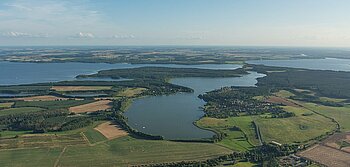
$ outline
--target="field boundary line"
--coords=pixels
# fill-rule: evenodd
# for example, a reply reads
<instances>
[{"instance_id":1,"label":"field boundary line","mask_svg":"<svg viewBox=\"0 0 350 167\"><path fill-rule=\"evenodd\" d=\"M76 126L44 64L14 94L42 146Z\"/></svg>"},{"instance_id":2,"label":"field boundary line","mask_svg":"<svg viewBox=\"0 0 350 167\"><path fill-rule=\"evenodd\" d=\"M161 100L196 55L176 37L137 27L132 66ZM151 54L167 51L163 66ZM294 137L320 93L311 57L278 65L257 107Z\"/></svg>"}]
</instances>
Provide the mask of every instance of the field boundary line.
<instances>
[{"instance_id":1,"label":"field boundary line","mask_svg":"<svg viewBox=\"0 0 350 167\"><path fill-rule=\"evenodd\" d=\"M67 147L68 146L65 146L57 158L55 162L54 167L57 167L58 164L60 159L64 153Z\"/></svg>"},{"instance_id":2,"label":"field boundary line","mask_svg":"<svg viewBox=\"0 0 350 167\"><path fill-rule=\"evenodd\" d=\"M85 132L81 132L80 134L83 138L84 142L85 140L89 146L93 146L92 145L89 140L84 133Z\"/></svg>"}]
</instances>

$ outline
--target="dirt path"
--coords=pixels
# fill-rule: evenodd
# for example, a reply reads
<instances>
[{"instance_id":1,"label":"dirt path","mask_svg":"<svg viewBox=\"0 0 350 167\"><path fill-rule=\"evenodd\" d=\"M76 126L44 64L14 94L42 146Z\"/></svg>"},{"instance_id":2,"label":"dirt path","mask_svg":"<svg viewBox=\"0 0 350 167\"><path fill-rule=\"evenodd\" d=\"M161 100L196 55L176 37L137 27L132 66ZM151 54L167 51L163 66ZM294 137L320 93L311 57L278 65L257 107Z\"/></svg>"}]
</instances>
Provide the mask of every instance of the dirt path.
<instances>
[{"instance_id":1,"label":"dirt path","mask_svg":"<svg viewBox=\"0 0 350 167\"><path fill-rule=\"evenodd\" d=\"M54 167L57 167L60 159L64 153L67 147L66 145L63 149L55 162Z\"/></svg>"}]
</instances>

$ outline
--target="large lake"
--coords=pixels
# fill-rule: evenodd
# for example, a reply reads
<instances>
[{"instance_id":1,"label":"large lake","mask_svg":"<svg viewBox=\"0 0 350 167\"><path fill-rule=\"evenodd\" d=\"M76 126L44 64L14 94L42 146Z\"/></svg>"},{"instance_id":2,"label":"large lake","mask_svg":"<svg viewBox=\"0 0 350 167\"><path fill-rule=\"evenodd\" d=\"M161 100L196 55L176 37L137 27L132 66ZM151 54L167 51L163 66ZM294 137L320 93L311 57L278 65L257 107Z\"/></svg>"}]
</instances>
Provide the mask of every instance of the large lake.
<instances>
[{"instance_id":1,"label":"large lake","mask_svg":"<svg viewBox=\"0 0 350 167\"><path fill-rule=\"evenodd\" d=\"M257 82L256 78L265 76L252 71L250 74L241 77L229 78L180 78L172 79L171 83L188 87L194 89L194 93L178 93L174 95L162 96L152 96L139 99L136 99L131 106L125 113L124 115L128 117L128 122L130 126L145 133L164 136L167 139L191 139L210 138L215 134L210 131L200 129L192 123L202 117L204 113L201 108L205 103L204 101L198 98L198 95L216 89L227 86L254 86Z\"/></svg>"},{"instance_id":2,"label":"large lake","mask_svg":"<svg viewBox=\"0 0 350 167\"><path fill-rule=\"evenodd\" d=\"M325 58L327 59L306 59L286 60L259 60L249 61L246 63L253 64L257 64L269 66L283 67L300 68L310 69L317 70L323 70L344 71L350 71L350 59L349 59ZM350 58L350 54L349 57Z\"/></svg>"},{"instance_id":3,"label":"large lake","mask_svg":"<svg viewBox=\"0 0 350 167\"><path fill-rule=\"evenodd\" d=\"M64 81L69 80L74 80L77 75L84 74L90 74L95 73L100 70L114 69L131 68L141 67L148 66L165 67L184 68L190 68L219 69L234 69L239 68L242 66L231 64L219 65L215 64L201 65L186 65L164 64L118 64L96 63L31 63L9 62L0 62L0 85L11 85L36 83L49 82Z\"/></svg>"}]
</instances>

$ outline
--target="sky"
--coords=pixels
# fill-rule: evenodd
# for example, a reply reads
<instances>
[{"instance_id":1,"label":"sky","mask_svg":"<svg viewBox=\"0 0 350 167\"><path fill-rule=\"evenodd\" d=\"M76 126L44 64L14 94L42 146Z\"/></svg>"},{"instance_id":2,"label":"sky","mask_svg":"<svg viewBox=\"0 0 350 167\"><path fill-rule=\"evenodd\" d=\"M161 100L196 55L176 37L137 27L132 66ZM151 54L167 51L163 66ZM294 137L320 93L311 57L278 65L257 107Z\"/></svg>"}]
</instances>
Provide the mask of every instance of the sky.
<instances>
[{"instance_id":1,"label":"sky","mask_svg":"<svg viewBox=\"0 0 350 167\"><path fill-rule=\"evenodd\" d=\"M29 45L211 45L234 46L286 46L337 47L350 47L350 0L345 0L0 0L0 46Z\"/></svg>"}]
</instances>

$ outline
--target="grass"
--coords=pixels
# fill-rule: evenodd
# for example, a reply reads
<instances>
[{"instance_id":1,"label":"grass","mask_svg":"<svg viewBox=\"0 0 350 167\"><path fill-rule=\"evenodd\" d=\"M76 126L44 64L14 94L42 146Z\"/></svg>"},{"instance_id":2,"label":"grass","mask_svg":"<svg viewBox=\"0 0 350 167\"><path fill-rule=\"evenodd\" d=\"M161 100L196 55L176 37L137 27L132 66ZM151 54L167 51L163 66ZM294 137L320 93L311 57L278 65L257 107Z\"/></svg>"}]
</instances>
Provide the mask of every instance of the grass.
<instances>
[{"instance_id":1,"label":"grass","mask_svg":"<svg viewBox=\"0 0 350 167\"><path fill-rule=\"evenodd\" d=\"M350 130L350 107L349 105L342 107L333 107L327 106L311 103L302 103L304 106L308 108L316 111L320 113L335 119L340 125L341 129L341 131L345 132Z\"/></svg>"},{"instance_id":2,"label":"grass","mask_svg":"<svg viewBox=\"0 0 350 167\"><path fill-rule=\"evenodd\" d=\"M310 111L306 109L296 107L286 106L283 108L287 111L292 112L296 114L296 116L287 118L271 118L257 117L256 122L261 130L262 137L265 142L276 141L284 144L304 142L326 133L335 129L335 123L331 122L331 120L317 114L307 115L309 116L303 116L304 113L310 113Z\"/></svg>"},{"instance_id":3,"label":"grass","mask_svg":"<svg viewBox=\"0 0 350 167\"><path fill-rule=\"evenodd\" d=\"M9 108L15 103L11 102L7 102L9 103L0 103L0 109L3 108Z\"/></svg>"},{"instance_id":4,"label":"grass","mask_svg":"<svg viewBox=\"0 0 350 167\"><path fill-rule=\"evenodd\" d=\"M204 117L195 123L200 127L213 130L218 132L225 133L227 134L227 138L226 136L222 141L218 142L218 144L236 151L245 151L249 150L253 148L253 146L258 144L258 140L255 137L255 132L253 127L252 126L252 121L251 117L247 116L244 116L240 117L232 117L225 119L220 119ZM230 129L235 126L238 127L242 130L240 131Z\"/></svg>"},{"instance_id":5,"label":"grass","mask_svg":"<svg viewBox=\"0 0 350 167\"><path fill-rule=\"evenodd\" d=\"M111 86L54 86L50 89L57 91L62 91L60 92L69 91L92 91L105 90L109 90L113 87Z\"/></svg>"},{"instance_id":6,"label":"grass","mask_svg":"<svg viewBox=\"0 0 350 167\"><path fill-rule=\"evenodd\" d=\"M45 109L34 107L22 107L18 108L12 108L0 110L0 116L3 116L13 114L11 115L15 114L30 113L35 112L39 112L44 110Z\"/></svg>"},{"instance_id":7,"label":"grass","mask_svg":"<svg viewBox=\"0 0 350 167\"><path fill-rule=\"evenodd\" d=\"M123 166L156 163L183 161L203 160L231 153L229 149L213 144L201 143L186 143L165 141L143 140L127 137L121 138L92 146L84 145L67 146L67 147L60 157L59 155L63 147L51 148L15 149L17 150L0 150L0 166L54 166L55 161L58 159L58 166Z\"/></svg>"},{"instance_id":8,"label":"grass","mask_svg":"<svg viewBox=\"0 0 350 167\"><path fill-rule=\"evenodd\" d=\"M74 106L76 106L93 102L95 100L63 100L61 101L19 101L15 103L15 107L38 107L50 109L68 108Z\"/></svg>"},{"instance_id":9,"label":"grass","mask_svg":"<svg viewBox=\"0 0 350 167\"><path fill-rule=\"evenodd\" d=\"M257 166L257 164L250 162L239 162L231 166L234 167L252 167Z\"/></svg>"},{"instance_id":10,"label":"grass","mask_svg":"<svg viewBox=\"0 0 350 167\"><path fill-rule=\"evenodd\" d=\"M276 95L277 96L285 98L290 98L288 97L294 96L294 94L286 90L280 90L280 91L275 93Z\"/></svg>"},{"instance_id":11,"label":"grass","mask_svg":"<svg viewBox=\"0 0 350 167\"><path fill-rule=\"evenodd\" d=\"M59 165L62 166L110 166L118 164L120 166L134 165L139 164L157 163L192 160L202 160L224 154L230 153L229 150L214 144L194 143L183 143L164 141L140 140L129 137L126 137L111 141L91 147L78 147L76 146L68 147L66 151L61 158Z\"/></svg>"},{"instance_id":12,"label":"grass","mask_svg":"<svg viewBox=\"0 0 350 167\"><path fill-rule=\"evenodd\" d=\"M136 97L134 96L138 95L147 90L146 88L127 88L121 91L116 94L117 97Z\"/></svg>"},{"instance_id":13,"label":"grass","mask_svg":"<svg viewBox=\"0 0 350 167\"><path fill-rule=\"evenodd\" d=\"M107 140L107 138L102 135L102 134L95 130L91 128L89 128L84 132L83 132L84 134L88 139L91 144L92 144L103 141Z\"/></svg>"},{"instance_id":14,"label":"grass","mask_svg":"<svg viewBox=\"0 0 350 167\"><path fill-rule=\"evenodd\" d=\"M12 150L4 150L0 151L0 166L4 167L15 166L54 166L54 164L57 158L61 152L63 148L44 148L46 149L39 148L35 148L37 149L32 149Z\"/></svg>"}]
</instances>

